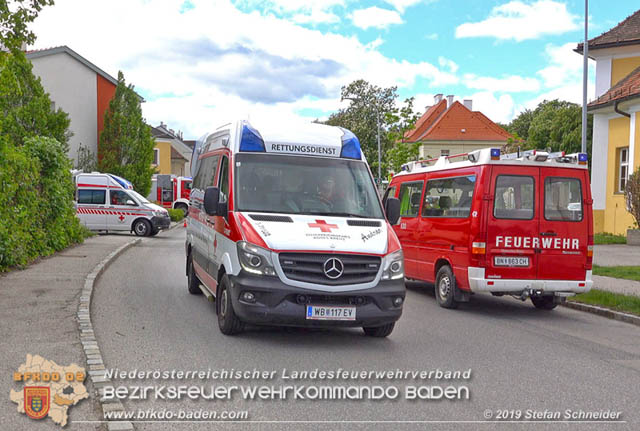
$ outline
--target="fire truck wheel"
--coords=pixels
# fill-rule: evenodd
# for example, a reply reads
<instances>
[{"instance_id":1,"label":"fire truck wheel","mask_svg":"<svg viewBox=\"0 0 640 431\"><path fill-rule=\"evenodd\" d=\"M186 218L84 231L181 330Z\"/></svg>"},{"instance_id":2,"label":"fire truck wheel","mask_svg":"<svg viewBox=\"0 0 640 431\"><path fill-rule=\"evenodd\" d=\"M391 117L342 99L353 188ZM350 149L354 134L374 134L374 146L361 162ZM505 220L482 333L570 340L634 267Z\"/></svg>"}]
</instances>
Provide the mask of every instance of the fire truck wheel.
<instances>
[{"instance_id":1,"label":"fire truck wheel","mask_svg":"<svg viewBox=\"0 0 640 431\"><path fill-rule=\"evenodd\" d=\"M184 216L186 216L188 212L188 208L187 205L183 204L179 204L175 206L175 209L179 209L183 211Z\"/></svg>"},{"instance_id":2,"label":"fire truck wheel","mask_svg":"<svg viewBox=\"0 0 640 431\"><path fill-rule=\"evenodd\" d=\"M191 255L189 255L188 260L189 267L188 274L188 289L189 293L195 295L203 293L199 287L200 281L195 273L192 260Z\"/></svg>"},{"instance_id":3,"label":"fire truck wheel","mask_svg":"<svg viewBox=\"0 0 640 431\"><path fill-rule=\"evenodd\" d=\"M133 228L134 233L138 236L149 236L152 228L150 223L147 220L141 219L139 220L138 220L134 223Z\"/></svg>"},{"instance_id":4,"label":"fire truck wheel","mask_svg":"<svg viewBox=\"0 0 640 431\"><path fill-rule=\"evenodd\" d=\"M458 303L454 298L454 291L455 287L452 270L449 265L444 265L437 271L435 291L436 298L439 305L444 308L454 309L458 307Z\"/></svg>"},{"instance_id":5,"label":"fire truck wheel","mask_svg":"<svg viewBox=\"0 0 640 431\"><path fill-rule=\"evenodd\" d=\"M531 296L531 300L533 304L537 309L550 310L554 309L557 305L554 300L554 296L547 295L545 296Z\"/></svg>"},{"instance_id":6,"label":"fire truck wheel","mask_svg":"<svg viewBox=\"0 0 640 431\"><path fill-rule=\"evenodd\" d=\"M229 288L230 284L227 274L225 274L221 279L218 292L219 298L216 302L218 306L218 322L220 330L224 335L232 335L240 333L244 328L244 323L236 315L233 309L231 298L231 293Z\"/></svg>"},{"instance_id":7,"label":"fire truck wheel","mask_svg":"<svg viewBox=\"0 0 640 431\"><path fill-rule=\"evenodd\" d=\"M364 332L367 336L376 337L385 337L389 336L392 332L395 326L395 322L389 324L377 327L363 327Z\"/></svg>"}]
</instances>

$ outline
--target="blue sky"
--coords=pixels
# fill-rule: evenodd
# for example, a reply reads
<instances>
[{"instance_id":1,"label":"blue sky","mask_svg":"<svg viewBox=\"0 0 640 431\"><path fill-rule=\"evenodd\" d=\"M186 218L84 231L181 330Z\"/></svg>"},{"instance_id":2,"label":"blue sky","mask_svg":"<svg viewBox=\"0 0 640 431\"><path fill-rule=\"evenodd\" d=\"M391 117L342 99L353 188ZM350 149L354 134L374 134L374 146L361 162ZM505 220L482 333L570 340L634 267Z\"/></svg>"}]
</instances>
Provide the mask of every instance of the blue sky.
<instances>
[{"instance_id":1,"label":"blue sky","mask_svg":"<svg viewBox=\"0 0 640 431\"><path fill-rule=\"evenodd\" d=\"M34 46L40 48L65 44L114 76L120 69L147 101L142 108L150 124L165 123L189 137L197 137L232 115L267 120L311 120L325 117L347 103L339 101L340 87L360 77L380 86L396 85L401 98L415 96L418 112L433 103L434 93L454 94L457 99L472 98L475 111L479 109L495 121L507 122L524 109L533 108L542 100L556 98L580 102L582 56L571 51L583 36L584 2L580 0L400 0L371 1L343 0L114 0L107 2L88 0L57 0L55 6L45 9L33 26L39 38ZM639 3L630 0L590 1L590 38L603 33L637 10ZM593 65L590 78L590 93L593 93ZM118 32L113 31L112 23L118 21Z\"/></svg>"}]
</instances>

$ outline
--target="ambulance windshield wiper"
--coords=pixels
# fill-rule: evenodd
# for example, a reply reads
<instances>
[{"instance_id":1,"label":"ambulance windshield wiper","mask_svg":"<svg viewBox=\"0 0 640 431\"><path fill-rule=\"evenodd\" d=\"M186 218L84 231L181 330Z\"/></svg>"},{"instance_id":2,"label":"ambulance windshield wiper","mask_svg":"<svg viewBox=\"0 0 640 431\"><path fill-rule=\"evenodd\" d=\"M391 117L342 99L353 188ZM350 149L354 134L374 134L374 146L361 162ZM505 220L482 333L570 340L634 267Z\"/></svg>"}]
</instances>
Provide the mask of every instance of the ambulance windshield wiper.
<instances>
[{"instance_id":1,"label":"ambulance windshield wiper","mask_svg":"<svg viewBox=\"0 0 640 431\"><path fill-rule=\"evenodd\" d=\"M314 212L312 213L303 213L301 214L316 215L332 216L339 217L344 217L363 218L376 218L357 214L342 212Z\"/></svg>"}]
</instances>

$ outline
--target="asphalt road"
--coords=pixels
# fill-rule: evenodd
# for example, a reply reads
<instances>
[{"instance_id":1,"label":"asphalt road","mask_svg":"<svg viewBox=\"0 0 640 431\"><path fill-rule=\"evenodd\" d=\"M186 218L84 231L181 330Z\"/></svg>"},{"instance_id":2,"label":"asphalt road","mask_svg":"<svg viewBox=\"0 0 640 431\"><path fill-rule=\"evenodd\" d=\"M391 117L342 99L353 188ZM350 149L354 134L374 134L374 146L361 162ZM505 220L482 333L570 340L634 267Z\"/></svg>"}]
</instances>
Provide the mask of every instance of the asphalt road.
<instances>
[{"instance_id":1,"label":"asphalt road","mask_svg":"<svg viewBox=\"0 0 640 431\"><path fill-rule=\"evenodd\" d=\"M184 228L180 228L149 239L125 252L103 275L95 289L92 310L94 326L107 368L126 370L214 370L221 369L277 371L273 380L193 380L173 381L116 379L117 385L196 385L213 386L252 385L343 385L343 381L282 381L281 370L416 370L471 370L470 380L355 380L345 384L395 386L402 391L397 400L244 400L240 395L229 401L194 401L186 398L178 401L124 400L125 407L131 412L153 408L160 410L248 410L250 422L215 424L216 429L475 429L639 429L638 399L640 384L640 327L564 308L545 313L515 299L478 295L457 310L444 310L436 304L432 287L410 284L403 315L389 339L366 338L360 329L314 330L255 327L236 337L225 337L218 331L214 307L202 296L189 295L184 274ZM513 411L562 412L568 410L592 411L610 410L620 412L623 423L608 424L508 423L485 422L486 410L495 418L503 410ZM471 397L467 400L405 400L403 391L406 386L468 386ZM190 422L177 423L135 423L136 429L210 429L215 425Z\"/></svg>"}]
</instances>

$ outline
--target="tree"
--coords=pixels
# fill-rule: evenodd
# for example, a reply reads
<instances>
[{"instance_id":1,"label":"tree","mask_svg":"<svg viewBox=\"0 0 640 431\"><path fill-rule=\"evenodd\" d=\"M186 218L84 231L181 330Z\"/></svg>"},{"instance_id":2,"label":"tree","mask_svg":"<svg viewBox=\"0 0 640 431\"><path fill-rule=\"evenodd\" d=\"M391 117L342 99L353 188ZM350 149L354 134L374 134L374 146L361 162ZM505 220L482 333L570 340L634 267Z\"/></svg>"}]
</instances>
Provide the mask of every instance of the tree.
<instances>
[{"instance_id":1,"label":"tree","mask_svg":"<svg viewBox=\"0 0 640 431\"><path fill-rule=\"evenodd\" d=\"M0 51L0 134L5 136L16 145L22 145L27 138L39 136L45 136L53 138L62 144L64 152L68 150L67 142L71 134L68 129L70 122L67 114L60 109L53 110L50 98L43 88L39 78L33 75L31 63L20 50L10 53Z\"/></svg>"},{"instance_id":2,"label":"tree","mask_svg":"<svg viewBox=\"0 0 640 431\"><path fill-rule=\"evenodd\" d=\"M382 167L385 168L384 155L391 146L392 142L387 132L391 127L389 114L396 113L397 87L382 88L371 84L364 80L357 80L341 88L341 100L351 100L350 106L331 115L325 124L344 127L352 131L359 139L364 153L374 173L378 171L378 148L377 143L378 119L380 123L380 138L382 158Z\"/></svg>"},{"instance_id":3,"label":"tree","mask_svg":"<svg viewBox=\"0 0 640 431\"><path fill-rule=\"evenodd\" d=\"M75 168L83 171L84 172L91 172L97 170L97 160L96 156L89 148L85 146L81 143L77 153L76 164Z\"/></svg>"},{"instance_id":4,"label":"tree","mask_svg":"<svg viewBox=\"0 0 640 431\"><path fill-rule=\"evenodd\" d=\"M44 6L55 4L53 0L13 0L10 5L7 0L0 0L0 44L13 52L20 50L23 43L32 44L35 40L35 34L27 28L28 24L34 21Z\"/></svg>"},{"instance_id":5,"label":"tree","mask_svg":"<svg viewBox=\"0 0 640 431\"><path fill-rule=\"evenodd\" d=\"M565 151L567 154L581 152L581 139L582 109L580 105L565 101L556 100L549 101L545 100L538 105L535 110L525 110L507 126L507 130L516 136L521 145L522 149L549 149L553 151ZM587 153L591 159L592 116L588 116L587 129Z\"/></svg>"},{"instance_id":6,"label":"tree","mask_svg":"<svg viewBox=\"0 0 640 431\"><path fill-rule=\"evenodd\" d=\"M404 105L394 113L387 114L387 122L393 125L389 128L389 139L395 143L386 153L387 169L396 173L401 170L401 166L409 161L417 160L419 156L420 143L408 143L404 142L406 132L413 129L419 117L414 111L413 105L414 101L412 97L404 100Z\"/></svg>"},{"instance_id":7,"label":"tree","mask_svg":"<svg viewBox=\"0 0 640 431\"><path fill-rule=\"evenodd\" d=\"M628 211L631 213L635 220L635 224L636 228L640 228L640 166L634 173L630 175L626 183L624 192Z\"/></svg>"},{"instance_id":8,"label":"tree","mask_svg":"<svg viewBox=\"0 0 640 431\"><path fill-rule=\"evenodd\" d=\"M132 182L136 191L145 196L149 193L151 186L151 178L155 170L152 166L155 142L151 134L150 128L143 119L140 104L140 100L132 85L126 85L123 73L119 71L118 76L118 83L114 96L109 105L109 109L105 112L104 123L104 129L100 136L100 143L98 159L98 167L100 171L115 174L123 177Z\"/></svg>"}]
</instances>

